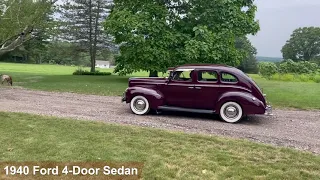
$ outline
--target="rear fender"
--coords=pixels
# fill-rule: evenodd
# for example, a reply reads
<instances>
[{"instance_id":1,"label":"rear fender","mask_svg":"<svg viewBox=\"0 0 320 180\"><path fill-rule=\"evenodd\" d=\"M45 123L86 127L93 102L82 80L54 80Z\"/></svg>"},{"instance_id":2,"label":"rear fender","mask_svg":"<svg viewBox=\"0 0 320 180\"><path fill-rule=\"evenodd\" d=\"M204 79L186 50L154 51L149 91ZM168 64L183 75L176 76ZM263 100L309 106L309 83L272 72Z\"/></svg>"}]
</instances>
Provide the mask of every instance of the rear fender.
<instances>
[{"instance_id":1,"label":"rear fender","mask_svg":"<svg viewBox=\"0 0 320 180\"><path fill-rule=\"evenodd\" d=\"M130 103L133 97L140 95L140 96L144 96L149 101L150 107L153 109L157 109L159 105L160 106L164 104L164 97L162 93L156 90L148 88L142 87L129 87L126 92L126 103Z\"/></svg>"},{"instance_id":2,"label":"rear fender","mask_svg":"<svg viewBox=\"0 0 320 180\"><path fill-rule=\"evenodd\" d=\"M265 112L265 108L266 108L262 101L255 97L251 94L243 92L228 92L221 95L218 100L217 103L215 110L219 113L220 111L221 106L226 102L232 101L237 103L242 107L244 116L245 115L256 114L264 114Z\"/></svg>"}]
</instances>

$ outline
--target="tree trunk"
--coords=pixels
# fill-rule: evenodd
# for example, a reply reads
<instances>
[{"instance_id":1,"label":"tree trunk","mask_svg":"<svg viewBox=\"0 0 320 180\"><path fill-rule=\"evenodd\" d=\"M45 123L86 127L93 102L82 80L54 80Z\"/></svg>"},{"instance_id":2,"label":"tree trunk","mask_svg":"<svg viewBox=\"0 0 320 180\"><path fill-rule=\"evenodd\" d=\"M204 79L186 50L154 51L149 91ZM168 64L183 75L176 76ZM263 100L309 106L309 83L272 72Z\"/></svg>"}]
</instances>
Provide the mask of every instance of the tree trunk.
<instances>
[{"instance_id":1,"label":"tree trunk","mask_svg":"<svg viewBox=\"0 0 320 180\"><path fill-rule=\"evenodd\" d=\"M95 19L94 34L93 46L92 51L92 64L94 64L94 71L91 72L94 72L95 70L96 58L97 48L97 44L98 28L98 23L100 22L98 22L100 14L99 15L100 7L100 1L96 2L98 3L97 12L95 16Z\"/></svg>"},{"instance_id":2,"label":"tree trunk","mask_svg":"<svg viewBox=\"0 0 320 180\"><path fill-rule=\"evenodd\" d=\"M90 70L91 72L95 72L95 57L93 55L93 46L92 31L92 1L90 0L89 3L89 39L90 51L89 49L90 56L91 66L91 70Z\"/></svg>"},{"instance_id":3,"label":"tree trunk","mask_svg":"<svg viewBox=\"0 0 320 180\"><path fill-rule=\"evenodd\" d=\"M151 70L150 72L149 70L149 77L158 77L158 71Z\"/></svg>"},{"instance_id":4,"label":"tree trunk","mask_svg":"<svg viewBox=\"0 0 320 180\"><path fill-rule=\"evenodd\" d=\"M89 71L94 72L95 72L95 61L94 57L91 56L91 70Z\"/></svg>"},{"instance_id":5,"label":"tree trunk","mask_svg":"<svg viewBox=\"0 0 320 180\"><path fill-rule=\"evenodd\" d=\"M39 57L39 64L42 64L42 58L40 54Z\"/></svg>"}]
</instances>

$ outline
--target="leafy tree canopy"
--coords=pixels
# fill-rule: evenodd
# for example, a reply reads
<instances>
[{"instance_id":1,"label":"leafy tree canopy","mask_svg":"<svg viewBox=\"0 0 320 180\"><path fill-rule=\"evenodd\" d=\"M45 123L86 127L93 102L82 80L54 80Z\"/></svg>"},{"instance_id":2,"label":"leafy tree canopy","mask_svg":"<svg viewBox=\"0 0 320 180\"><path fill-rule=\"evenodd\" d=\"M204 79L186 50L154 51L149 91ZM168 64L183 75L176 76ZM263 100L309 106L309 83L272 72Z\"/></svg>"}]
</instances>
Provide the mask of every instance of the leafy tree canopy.
<instances>
[{"instance_id":1,"label":"leafy tree canopy","mask_svg":"<svg viewBox=\"0 0 320 180\"><path fill-rule=\"evenodd\" d=\"M39 29L43 28L48 27L45 23L47 19L47 15L50 11L52 4L56 2L56 0L2 0L0 3L0 55L12 51L21 45L32 37L32 33L34 29Z\"/></svg>"},{"instance_id":2,"label":"leafy tree canopy","mask_svg":"<svg viewBox=\"0 0 320 180\"><path fill-rule=\"evenodd\" d=\"M246 36L242 37L236 38L236 45L235 43L236 48L240 51L245 55L238 68L246 73L258 73L258 61L256 57L257 51L257 50L251 43L249 39Z\"/></svg>"},{"instance_id":3,"label":"leafy tree canopy","mask_svg":"<svg viewBox=\"0 0 320 180\"><path fill-rule=\"evenodd\" d=\"M319 58L320 54L320 27L306 27L302 28L299 28L293 31L291 37L286 43L283 47L281 51L282 51L283 57L285 59L291 59L295 61L308 61Z\"/></svg>"},{"instance_id":4,"label":"leafy tree canopy","mask_svg":"<svg viewBox=\"0 0 320 180\"><path fill-rule=\"evenodd\" d=\"M245 55L243 52L235 47L236 37L242 37L248 34L255 34L259 29L259 25L255 18L256 7L251 0L148 0L144 1L134 0L114 0L114 6L105 23L105 28L107 32L113 36L116 43L120 45L120 55L116 57L117 67L115 71L121 74L128 74L139 70L154 71L166 71L167 67L187 63L221 63L236 66L238 66Z\"/></svg>"}]
</instances>

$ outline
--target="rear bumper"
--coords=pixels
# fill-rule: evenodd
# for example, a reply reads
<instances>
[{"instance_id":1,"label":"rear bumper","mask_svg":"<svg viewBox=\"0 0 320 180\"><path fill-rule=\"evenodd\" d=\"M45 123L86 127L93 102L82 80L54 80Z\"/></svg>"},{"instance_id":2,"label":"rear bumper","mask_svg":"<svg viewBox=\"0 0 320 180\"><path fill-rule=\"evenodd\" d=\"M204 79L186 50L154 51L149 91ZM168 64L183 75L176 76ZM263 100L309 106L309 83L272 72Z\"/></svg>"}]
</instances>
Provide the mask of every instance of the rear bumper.
<instances>
[{"instance_id":1,"label":"rear bumper","mask_svg":"<svg viewBox=\"0 0 320 180\"><path fill-rule=\"evenodd\" d=\"M272 116L273 115L272 110L272 106L268 105L267 106L265 109L265 115L270 116Z\"/></svg>"}]
</instances>

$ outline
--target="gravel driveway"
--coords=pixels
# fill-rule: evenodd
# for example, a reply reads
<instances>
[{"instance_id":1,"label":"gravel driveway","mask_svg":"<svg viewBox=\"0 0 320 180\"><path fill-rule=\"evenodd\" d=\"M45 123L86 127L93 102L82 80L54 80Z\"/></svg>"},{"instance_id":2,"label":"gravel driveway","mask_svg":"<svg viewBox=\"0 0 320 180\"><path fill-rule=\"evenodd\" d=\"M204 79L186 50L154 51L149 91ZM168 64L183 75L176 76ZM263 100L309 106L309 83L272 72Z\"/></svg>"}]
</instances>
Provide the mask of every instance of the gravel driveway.
<instances>
[{"instance_id":1,"label":"gravel driveway","mask_svg":"<svg viewBox=\"0 0 320 180\"><path fill-rule=\"evenodd\" d=\"M69 117L79 119L101 121L111 123L115 123L135 125L149 127L183 131L193 133L201 133L228 136L238 138L244 138L255 141L305 150L320 154L320 111L274 110L274 116L270 117L258 116L253 116L237 124L228 124L221 121L217 116L203 115L197 115L185 113L167 113L159 115L138 116L131 113L128 105L120 102L121 97L112 97L88 95L83 95L68 93L57 93L36 91L14 88L0 88L0 111L21 112L62 117Z\"/></svg>"}]
</instances>

